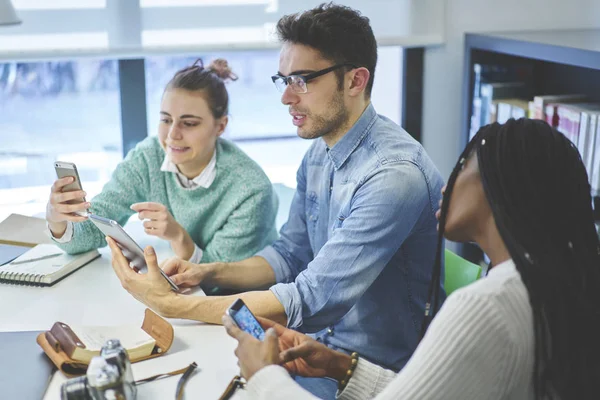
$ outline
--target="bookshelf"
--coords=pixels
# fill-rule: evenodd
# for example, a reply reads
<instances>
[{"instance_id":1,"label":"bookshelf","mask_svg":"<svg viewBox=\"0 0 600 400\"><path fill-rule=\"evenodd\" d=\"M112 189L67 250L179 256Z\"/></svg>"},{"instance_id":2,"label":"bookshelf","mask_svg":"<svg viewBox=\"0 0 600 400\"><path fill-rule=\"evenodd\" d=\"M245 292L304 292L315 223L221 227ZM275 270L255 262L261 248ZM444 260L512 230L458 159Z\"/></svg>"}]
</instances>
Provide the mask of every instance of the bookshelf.
<instances>
[{"instance_id":1,"label":"bookshelf","mask_svg":"<svg viewBox=\"0 0 600 400\"><path fill-rule=\"evenodd\" d=\"M465 40L462 101L463 111L461 135L460 139L461 149L468 143L470 133L475 83L474 64L497 65L506 67L525 66L531 70L527 83L534 95L555 95L577 93L584 94L589 102L600 102L600 29L578 29L574 30L558 30L484 33L466 33ZM476 246L467 244L458 249L462 256L476 263L482 261L482 253ZM596 220L600 220L600 198L596 197L594 201L596 213Z\"/></svg>"}]
</instances>

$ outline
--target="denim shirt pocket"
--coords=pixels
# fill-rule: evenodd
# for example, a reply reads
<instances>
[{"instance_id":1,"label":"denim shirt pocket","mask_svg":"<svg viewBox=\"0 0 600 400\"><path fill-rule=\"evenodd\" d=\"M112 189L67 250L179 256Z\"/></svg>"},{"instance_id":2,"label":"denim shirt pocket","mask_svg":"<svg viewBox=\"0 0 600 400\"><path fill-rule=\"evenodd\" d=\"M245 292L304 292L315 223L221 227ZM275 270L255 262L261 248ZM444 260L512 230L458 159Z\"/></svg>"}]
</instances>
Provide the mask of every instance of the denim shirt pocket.
<instances>
[{"instance_id":1,"label":"denim shirt pocket","mask_svg":"<svg viewBox=\"0 0 600 400\"><path fill-rule=\"evenodd\" d=\"M316 230L316 226L318 221L319 207L317 194L314 192L307 192L306 197L305 212L306 210L306 222L308 231L312 237Z\"/></svg>"}]
</instances>

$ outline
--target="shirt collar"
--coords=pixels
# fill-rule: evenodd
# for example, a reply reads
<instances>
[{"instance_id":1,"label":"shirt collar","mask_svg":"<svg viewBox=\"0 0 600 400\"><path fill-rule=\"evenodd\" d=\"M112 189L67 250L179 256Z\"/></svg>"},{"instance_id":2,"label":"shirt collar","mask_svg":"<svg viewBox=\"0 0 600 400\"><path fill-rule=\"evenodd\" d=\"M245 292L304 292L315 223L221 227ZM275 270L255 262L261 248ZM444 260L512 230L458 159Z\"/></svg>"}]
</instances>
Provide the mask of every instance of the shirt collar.
<instances>
[{"instance_id":1,"label":"shirt collar","mask_svg":"<svg viewBox=\"0 0 600 400\"><path fill-rule=\"evenodd\" d=\"M187 188L194 188L198 187L209 188L216 176L216 148L211 159L207 165L201 173L193 179L189 179L179 171L176 165L170 161L169 157L165 154L165 157L160 169L161 171L175 173L181 184Z\"/></svg>"},{"instance_id":2,"label":"shirt collar","mask_svg":"<svg viewBox=\"0 0 600 400\"><path fill-rule=\"evenodd\" d=\"M487 275L488 277L491 276L497 277L514 274L517 270L513 260L509 259L502 262L495 266L490 269Z\"/></svg>"},{"instance_id":3,"label":"shirt collar","mask_svg":"<svg viewBox=\"0 0 600 400\"><path fill-rule=\"evenodd\" d=\"M369 104L360 117L350 129L328 152L328 154L336 170L340 169L348 158L358 146L364 137L369 131L376 119L377 114L372 104L370 102Z\"/></svg>"}]
</instances>

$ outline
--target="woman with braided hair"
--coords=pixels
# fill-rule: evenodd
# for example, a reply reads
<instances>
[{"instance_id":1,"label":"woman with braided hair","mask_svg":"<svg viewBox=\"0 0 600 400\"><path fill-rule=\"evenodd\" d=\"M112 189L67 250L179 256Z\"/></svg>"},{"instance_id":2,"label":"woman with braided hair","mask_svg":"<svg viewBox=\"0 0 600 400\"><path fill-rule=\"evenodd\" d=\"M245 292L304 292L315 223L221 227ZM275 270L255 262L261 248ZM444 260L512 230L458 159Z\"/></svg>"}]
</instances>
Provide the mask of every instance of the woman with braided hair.
<instances>
[{"instance_id":1,"label":"woman with braided hair","mask_svg":"<svg viewBox=\"0 0 600 400\"><path fill-rule=\"evenodd\" d=\"M423 338L409 362L398 374L375 365L355 354L349 355L334 351L303 335L263 319L260 323L268 330L264 343L237 329L226 316L224 322L229 334L240 342L236 351L243 375L249 380L247 391L255 398L307 399L312 397L293 382L288 373L306 376L325 376L339 381L341 399L434 399L457 400L480 399L598 399L600 391L600 245L594 225L590 184L584 165L574 144L542 120L512 119L503 125L495 123L482 128L466 147L450 175L439 212L439 240L429 299L430 315L425 320ZM444 237L457 242L476 242L491 260L491 269L486 277L451 294L440 308L436 299L441 273L442 242Z\"/></svg>"}]
</instances>

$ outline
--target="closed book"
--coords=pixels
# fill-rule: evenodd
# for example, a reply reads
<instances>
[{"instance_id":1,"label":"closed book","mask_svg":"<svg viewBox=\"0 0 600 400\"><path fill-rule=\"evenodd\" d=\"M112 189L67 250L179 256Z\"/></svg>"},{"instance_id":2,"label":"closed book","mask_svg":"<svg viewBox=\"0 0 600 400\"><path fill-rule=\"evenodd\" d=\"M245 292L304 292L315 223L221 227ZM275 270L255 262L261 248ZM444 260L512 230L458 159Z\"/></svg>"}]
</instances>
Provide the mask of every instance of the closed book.
<instances>
[{"instance_id":1,"label":"closed book","mask_svg":"<svg viewBox=\"0 0 600 400\"><path fill-rule=\"evenodd\" d=\"M486 83L481 85L481 118L482 116L481 127L492 122L489 119L489 111L494 100L508 99L513 98L518 98L526 96L527 88L526 84L522 82L503 82L501 83Z\"/></svg>"},{"instance_id":2,"label":"closed book","mask_svg":"<svg viewBox=\"0 0 600 400\"><path fill-rule=\"evenodd\" d=\"M585 100L585 95L579 94L564 94L560 95L543 95L535 96L533 101L534 103L534 114L532 118L544 120L547 120L546 106L551 103L560 103L579 102Z\"/></svg>"},{"instance_id":3,"label":"closed book","mask_svg":"<svg viewBox=\"0 0 600 400\"><path fill-rule=\"evenodd\" d=\"M0 243L22 246L32 247L38 244L52 244L52 241L44 232L46 228L46 222L44 219L13 213L0 223Z\"/></svg>"},{"instance_id":4,"label":"closed book","mask_svg":"<svg viewBox=\"0 0 600 400\"><path fill-rule=\"evenodd\" d=\"M589 116L588 126L587 127L586 140L584 145L586 149L584 162L586 169L588 173L590 183L593 187L593 180L592 182L594 163L594 157L600 157L600 154L595 155L596 151L595 150L597 145L596 142L597 138L596 135L597 127L599 120L600 116L600 112L588 112Z\"/></svg>"},{"instance_id":5,"label":"closed book","mask_svg":"<svg viewBox=\"0 0 600 400\"><path fill-rule=\"evenodd\" d=\"M527 100L515 98L513 99L508 99L498 100L498 105L497 122L501 123L505 123L508 119L512 118L517 119L521 118L526 117L529 105Z\"/></svg>"},{"instance_id":6,"label":"closed book","mask_svg":"<svg viewBox=\"0 0 600 400\"><path fill-rule=\"evenodd\" d=\"M597 116L598 119L596 123L595 132L589 132L594 135L594 139L592 161L591 175L592 196L600 196L600 115Z\"/></svg>"}]
</instances>

